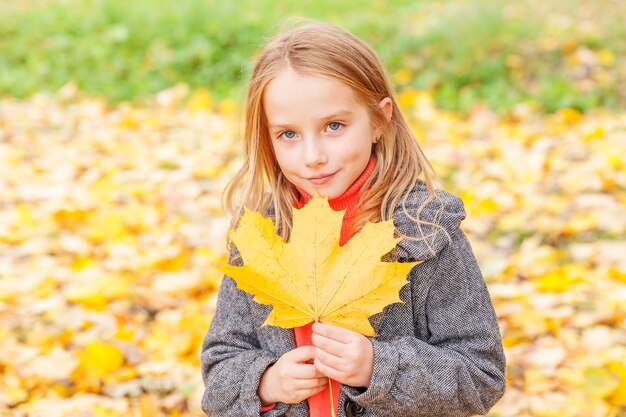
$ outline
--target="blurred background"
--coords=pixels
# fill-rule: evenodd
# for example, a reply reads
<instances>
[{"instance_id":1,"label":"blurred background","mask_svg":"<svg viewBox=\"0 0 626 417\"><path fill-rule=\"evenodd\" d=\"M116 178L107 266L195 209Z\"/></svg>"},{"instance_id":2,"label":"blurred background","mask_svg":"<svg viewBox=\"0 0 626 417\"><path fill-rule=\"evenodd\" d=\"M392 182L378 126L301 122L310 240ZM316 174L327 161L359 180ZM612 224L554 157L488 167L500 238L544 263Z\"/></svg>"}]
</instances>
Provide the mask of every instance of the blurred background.
<instances>
[{"instance_id":1,"label":"blurred background","mask_svg":"<svg viewBox=\"0 0 626 417\"><path fill-rule=\"evenodd\" d=\"M340 25L371 45L387 66L400 105L417 138L449 191L463 197L468 215L462 226L470 239L494 303L507 355L507 393L488 416L569 416L626 417L626 3L622 1L524 0L333 2L142 0L0 0L0 416L156 417L202 416L199 347L211 321L222 276L217 267L226 261L225 237L228 221L221 208L220 193L240 165L245 83L258 49L293 17L309 17Z\"/></svg>"}]
</instances>

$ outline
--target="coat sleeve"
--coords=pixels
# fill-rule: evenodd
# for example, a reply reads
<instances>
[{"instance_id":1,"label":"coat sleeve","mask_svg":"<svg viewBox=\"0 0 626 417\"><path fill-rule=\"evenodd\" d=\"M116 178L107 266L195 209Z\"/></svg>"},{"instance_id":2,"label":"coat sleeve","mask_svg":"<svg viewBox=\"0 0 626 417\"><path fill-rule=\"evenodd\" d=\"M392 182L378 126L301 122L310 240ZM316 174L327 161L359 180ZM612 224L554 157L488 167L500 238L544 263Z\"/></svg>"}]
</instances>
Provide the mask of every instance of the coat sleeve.
<instances>
[{"instance_id":1,"label":"coat sleeve","mask_svg":"<svg viewBox=\"0 0 626 417\"><path fill-rule=\"evenodd\" d=\"M503 395L505 388L505 359L498 325L489 293L469 243L461 229L457 229L452 236L452 242L440 252L434 276L430 277L412 276L412 286L420 279L429 279L430 283L426 300L426 311L429 337L427 342L411 336L404 336L384 341L371 338L374 351L374 367L370 386L366 390L345 386L346 395L358 404L381 416L399 416L460 417L486 413Z\"/></svg>"},{"instance_id":2,"label":"coat sleeve","mask_svg":"<svg viewBox=\"0 0 626 417\"><path fill-rule=\"evenodd\" d=\"M248 294L237 288L232 277L224 276L218 295L216 312L202 345L201 352L202 376L205 387L201 405L204 412L210 417L244 417L261 416L261 403L257 394L260 378L268 366L279 359L269 351L261 348L257 336L257 330L251 318ZM286 403L276 403L276 407L262 414L265 417L274 417L285 413L288 407Z\"/></svg>"}]
</instances>

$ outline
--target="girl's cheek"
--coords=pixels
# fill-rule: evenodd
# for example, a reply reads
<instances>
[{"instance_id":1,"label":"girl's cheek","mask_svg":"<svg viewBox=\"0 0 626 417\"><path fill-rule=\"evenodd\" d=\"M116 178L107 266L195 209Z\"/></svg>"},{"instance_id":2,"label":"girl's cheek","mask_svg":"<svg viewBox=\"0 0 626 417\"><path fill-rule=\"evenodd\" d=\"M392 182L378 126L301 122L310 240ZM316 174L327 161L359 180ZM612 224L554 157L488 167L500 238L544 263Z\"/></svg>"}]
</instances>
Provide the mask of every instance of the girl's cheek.
<instances>
[{"instance_id":1,"label":"girl's cheek","mask_svg":"<svg viewBox=\"0 0 626 417\"><path fill-rule=\"evenodd\" d=\"M344 147L338 154L342 155L343 159L353 161L358 160L362 158L363 152L361 148L358 148L354 146L349 146L351 147Z\"/></svg>"},{"instance_id":2,"label":"girl's cheek","mask_svg":"<svg viewBox=\"0 0 626 417\"><path fill-rule=\"evenodd\" d=\"M275 150L275 157L281 170L284 174L293 158L293 152L291 152L287 149L283 148L278 148L278 146Z\"/></svg>"}]
</instances>

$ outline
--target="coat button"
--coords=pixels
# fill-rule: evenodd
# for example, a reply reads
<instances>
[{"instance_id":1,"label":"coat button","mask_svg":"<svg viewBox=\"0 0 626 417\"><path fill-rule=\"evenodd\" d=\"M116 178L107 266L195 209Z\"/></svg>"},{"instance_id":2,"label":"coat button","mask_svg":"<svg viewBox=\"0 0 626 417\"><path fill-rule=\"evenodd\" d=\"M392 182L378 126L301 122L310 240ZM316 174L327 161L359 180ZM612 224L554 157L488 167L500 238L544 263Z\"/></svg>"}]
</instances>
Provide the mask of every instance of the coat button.
<instances>
[{"instance_id":1,"label":"coat button","mask_svg":"<svg viewBox=\"0 0 626 417\"><path fill-rule=\"evenodd\" d=\"M346 399L344 406L346 414L347 417L360 417L365 415L365 408L360 405L349 399Z\"/></svg>"}]
</instances>

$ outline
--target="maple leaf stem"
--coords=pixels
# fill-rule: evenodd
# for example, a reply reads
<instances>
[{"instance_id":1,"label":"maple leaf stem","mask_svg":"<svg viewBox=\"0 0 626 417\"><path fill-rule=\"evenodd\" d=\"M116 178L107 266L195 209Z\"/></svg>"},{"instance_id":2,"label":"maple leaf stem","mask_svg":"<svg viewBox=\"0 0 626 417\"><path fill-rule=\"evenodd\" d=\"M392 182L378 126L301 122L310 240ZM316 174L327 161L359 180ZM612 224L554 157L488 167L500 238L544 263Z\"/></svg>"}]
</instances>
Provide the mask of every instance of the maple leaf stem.
<instances>
[{"instance_id":1,"label":"maple leaf stem","mask_svg":"<svg viewBox=\"0 0 626 417\"><path fill-rule=\"evenodd\" d=\"M331 381L332 381L330 377L328 378L330 398L330 403L331 413L332 417L336 417L335 408L334 409L333 392L332 385Z\"/></svg>"}]
</instances>

